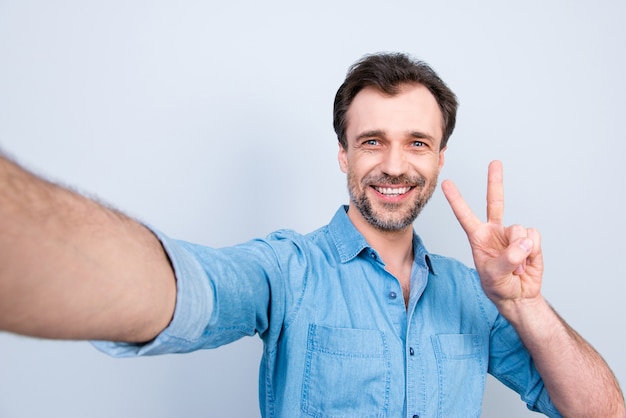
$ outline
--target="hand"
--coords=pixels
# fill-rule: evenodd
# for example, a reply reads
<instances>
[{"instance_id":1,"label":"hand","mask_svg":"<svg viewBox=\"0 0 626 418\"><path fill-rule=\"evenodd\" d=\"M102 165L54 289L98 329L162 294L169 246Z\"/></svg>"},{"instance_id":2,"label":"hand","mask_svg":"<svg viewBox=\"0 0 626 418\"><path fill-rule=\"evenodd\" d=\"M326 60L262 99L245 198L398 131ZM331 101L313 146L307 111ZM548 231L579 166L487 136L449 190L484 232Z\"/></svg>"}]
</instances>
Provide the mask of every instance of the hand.
<instances>
[{"instance_id":1,"label":"hand","mask_svg":"<svg viewBox=\"0 0 626 418\"><path fill-rule=\"evenodd\" d=\"M474 214L453 183L449 180L442 182L442 189L457 219L467 235L471 247L475 265L481 280L482 287L486 294L496 305L501 312L509 305L536 301L542 298L540 292L543 270L543 263L540 234L534 229L516 225L505 227L502 223L504 208L504 199L502 165L499 161L493 161L489 166L487 196L487 222L481 222Z\"/></svg>"}]
</instances>

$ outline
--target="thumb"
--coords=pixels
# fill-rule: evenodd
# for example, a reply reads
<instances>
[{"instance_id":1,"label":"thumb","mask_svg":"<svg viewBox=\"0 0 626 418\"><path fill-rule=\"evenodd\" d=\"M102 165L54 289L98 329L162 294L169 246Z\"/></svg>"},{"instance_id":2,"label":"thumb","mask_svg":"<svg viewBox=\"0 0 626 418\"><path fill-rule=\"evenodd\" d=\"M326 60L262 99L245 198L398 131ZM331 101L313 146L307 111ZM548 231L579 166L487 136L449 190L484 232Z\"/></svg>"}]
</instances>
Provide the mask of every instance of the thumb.
<instances>
[{"instance_id":1,"label":"thumb","mask_svg":"<svg viewBox=\"0 0 626 418\"><path fill-rule=\"evenodd\" d=\"M526 266L526 262L534 247L534 241L528 238L520 238L512 243L500 256L497 264L503 273L519 275L523 273Z\"/></svg>"}]
</instances>

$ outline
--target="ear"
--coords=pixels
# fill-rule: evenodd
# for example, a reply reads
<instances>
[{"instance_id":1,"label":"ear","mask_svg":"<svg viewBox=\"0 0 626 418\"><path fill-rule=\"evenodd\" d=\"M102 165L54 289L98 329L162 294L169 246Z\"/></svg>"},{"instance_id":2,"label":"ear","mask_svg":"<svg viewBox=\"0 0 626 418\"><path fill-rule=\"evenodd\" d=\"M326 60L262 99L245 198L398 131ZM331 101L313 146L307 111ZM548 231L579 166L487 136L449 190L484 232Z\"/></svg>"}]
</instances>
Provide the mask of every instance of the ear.
<instances>
[{"instance_id":1,"label":"ear","mask_svg":"<svg viewBox=\"0 0 626 418\"><path fill-rule=\"evenodd\" d=\"M343 146L339 143L338 142L339 147L338 156L338 160L340 168L343 173L347 173L348 169L348 165L346 151Z\"/></svg>"},{"instance_id":2,"label":"ear","mask_svg":"<svg viewBox=\"0 0 626 418\"><path fill-rule=\"evenodd\" d=\"M445 147L439 151L439 159L438 168L438 172L440 172L444 165L445 157L444 159L444 154L447 149L447 146Z\"/></svg>"}]
</instances>

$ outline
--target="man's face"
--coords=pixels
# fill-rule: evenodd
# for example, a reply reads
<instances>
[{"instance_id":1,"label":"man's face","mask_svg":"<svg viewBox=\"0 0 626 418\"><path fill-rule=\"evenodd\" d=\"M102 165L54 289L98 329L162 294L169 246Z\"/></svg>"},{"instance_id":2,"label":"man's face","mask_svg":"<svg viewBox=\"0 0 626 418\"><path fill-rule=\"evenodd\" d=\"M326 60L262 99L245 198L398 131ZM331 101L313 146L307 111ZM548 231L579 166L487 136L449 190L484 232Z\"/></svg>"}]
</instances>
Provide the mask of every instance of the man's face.
<instances>
[{"instance_id":1,"label":"man's face","mask_svg":"<svg viewBox=\"0 0 626 418\"><path fill-rule=\"evenodd\" d=\"M444 150L440 150L442 135L442 115L436 100L426 87L418 84L406 84L396 96L389 96L372 87L365 88L357 94L347 112L347 148L340 147L338 156L341 169L347 174L351 201L348 214L357 227L373 226L381 231L400 231L410 226L431 196L436 186L437 178L444 161Z\"/></svg>"}]
</instances>

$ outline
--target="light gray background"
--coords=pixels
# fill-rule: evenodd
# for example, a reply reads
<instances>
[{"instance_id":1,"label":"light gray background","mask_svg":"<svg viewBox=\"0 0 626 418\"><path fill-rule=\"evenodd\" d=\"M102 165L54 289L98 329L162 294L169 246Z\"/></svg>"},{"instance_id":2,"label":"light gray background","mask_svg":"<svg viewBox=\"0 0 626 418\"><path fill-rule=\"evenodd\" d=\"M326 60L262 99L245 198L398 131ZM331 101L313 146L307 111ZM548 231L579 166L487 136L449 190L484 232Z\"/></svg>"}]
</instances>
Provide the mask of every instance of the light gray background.
<instances>
[{"instance_id":1,"label":"light gray background","mask_svg":"<svg viewBox=\"0 0 626 418\"><path fill-rule=\"evenodd\" d=\"M442 177L454 179L476 212L483 216L487 163L496 157L504 162L508 208L505 221L537 227L543 233L546 264L544 292L559 312L602 353L622 383L626 384L625 284L624 155L626 8L625 1L383 1L263 1L62 1L0 1L0 146L32 170L95 196L163 230L171 236L215 246L231 245L285 226L305 233L326 223L347 196L344 177L336 164L337 145L331 125L332 100L348 66L365 53L388 50L408 52L431 63L459 96L461 103L457 129L450 142ZM0 417L258 417L256 378L261 345L255 337L212 351L133 360L114 360L95 351L87 342L49 342L0 333ZM467 241L439 191L415 225L430 250L471 262ZM490 379L485 400L484 417L534 417L512 392Z\"/></svg>"}]
</instances>

